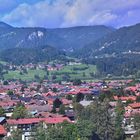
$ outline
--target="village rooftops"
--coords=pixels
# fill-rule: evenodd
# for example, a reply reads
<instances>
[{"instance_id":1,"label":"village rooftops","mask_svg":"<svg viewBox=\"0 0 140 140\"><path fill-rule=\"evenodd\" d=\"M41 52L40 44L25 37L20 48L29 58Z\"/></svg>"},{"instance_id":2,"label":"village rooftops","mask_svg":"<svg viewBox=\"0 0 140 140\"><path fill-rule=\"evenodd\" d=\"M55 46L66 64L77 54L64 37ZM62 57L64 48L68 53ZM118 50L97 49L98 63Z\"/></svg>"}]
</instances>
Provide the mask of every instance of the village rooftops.
<instances>
[{"instance_id":1,"label":"village rooftops","mask_svg":"<svg viewBox=\"0 0 140 140\"><path fill-rule=\"evenodd\" d=\"M38 123L44 120L43 118L28 118L26 119L11 119L7 120L7 123L10 125L18 125L27 124L31 124Z\"/></svg>"},{"instance_id":2,"label":"village rooftops","mask_svg":"<svg viewBox=\"0 0 140 140\"><path fill-rule=\"evenodd\" d=\"M47 118L43 121L47 124L52 124L63 123L64 121L71 122L69 118L67 117L58 117L54 118L48 117L50 118Z\"/></svg>"},{"instance_id":3,"label":"village rooftops","mask_svg":"<svg viewBox=\"0 0 140 140\"><path fill-rule=\"evenodd\" d=\"M140 103L133 103L128 105L134 109L140 108Z\"/></svg>"},{"instance_id":4,"label":"village rooftops","mask_svg":"<svg viewBox=\"0 0 140 140\"><path fill-rule=\"evenodd\" d=\"M0 135L6 135L7 133L7 132L3 126L1 124L0 127Z\"/></svg>"},{"instance_id":5,"label":"village rooftops","mask_svg":"<svg viewBox=\"0 0 140 140\"><path fill-rule=\"evenodd\" d=\"M127 101L128 100L136 101L136 96L127 96L129 97L125 96L119 97L118 96L114 96L114 99L117 100Z\"/></svg>"},{"instance_id":6,"label":"village rooftops","mask_svg":"<svg viewBox=\"0 0 140 140\"><path fill-rule=\"evenodd\" d=\"M47 118L33 118L19 119L11 119L7 120L7 123L10 125L22 125L31 124L35 124L41 122L45 122L47 124L55 124L65 122L63 121L71 122L69 118L67 117L55 117L53 118L49 117Z\"/></svg>"}]
</instances>

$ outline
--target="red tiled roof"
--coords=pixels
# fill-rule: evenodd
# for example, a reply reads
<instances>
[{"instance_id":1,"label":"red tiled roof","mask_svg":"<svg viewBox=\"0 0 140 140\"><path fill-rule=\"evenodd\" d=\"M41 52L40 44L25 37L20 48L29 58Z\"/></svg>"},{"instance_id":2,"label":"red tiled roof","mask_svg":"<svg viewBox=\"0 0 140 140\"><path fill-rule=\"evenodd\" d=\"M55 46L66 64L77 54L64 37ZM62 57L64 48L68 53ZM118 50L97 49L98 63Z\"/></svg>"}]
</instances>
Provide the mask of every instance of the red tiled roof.
<instances>
[{"instance_id":1,"label":"red tiled roof","mask_svg":"<svg viewBox=\"0 0 140 140\"><path fill-rule=\"evenodd\" d=\"M132 87L127 87L126 90L130 90L134 92L138 89L137 88L136 86L130 86Z\"/></svg>"},{"instance_id":2,"label":"red tiled roof","mask_svg":"<svg viewBox=\"0 0 140 140\"><path fill-rule=\"evenodd\" d=\"M7 91L8 90L0 89L0 93L6 93Z\"/></svg>"},{"instance_id":3,"label":"red tiled roof","mask_svg":"<svg viewBox=\"0 0 140 140\"><path fill-rule=\"evenodd\" d=\"M52 92L47 92L49 93L44 93L43 96L56 96L56 93Z\"/></svg>"},{"instance_id":4,"label":"red tiled roof","mask_svg":"<svg viewBox=\"0 0 140 140\"><path fill-rule=\"evenodd\" d=\"M16 119L18 120L14 119L11 119L7 120L7 123L11 125L25 124L29 124L38 123L44 120L43 118L28 118L26 119Z\"/></svg>"},{"instance_id":5,"label":"red tiled roof","mask_svg":"<svg viewBox=\"0 0 140 140\"><path fill-rule=\"evenodd\" d=\"M51 118L46 118L45 121L45 123L50 124L54 124L61 123L65 121L71 122L69 118L67 117L59 117L53 118L49 117Z\"/></svg>"},{"instance_id":6,"label":"red tiled roof","mask_svg":"<svg viewBox=\"0 0 140 140\"><path fill-rule=\"evenodd\" d=\"M119 97L118 96L114 96L115 101L116 100L120 100L125 101L130 100L135 101L136 99L136 97L134 96L127 96L129 97L125 96Z\"/></svg>"},{"instance_id":7,"label":"red tiled roof","mask_svg":"<svg viewBox=\"0 0 140 140\"><path fill-rule=\"evenodd\" d=\"M6 101L8 102L3 101L5 102L0 102L0 106L2 107L13 106L17 104L16 102L12 101Z\"/></svg>"},{"instance_id":8,"label":"red tiled roof","mask_svg":"<svg viewBox=\"0 0 140 140\"><path fill-rule=\"evenodd\" d=\"M54 124L61 123L65 121L71 122L69 118L67 117L62 117L58 116L60 117L56 117L50 118L52 117L44 118L32 118L20 119L14 120L16 119L11 119L7 120L7 123L11 125L25 124L29 124L38 123L42 121L43 121L48 124Z\"/></svg>"},{"instance_id":9,"label":"red tiled roof","mask_svg":"<svg viewBox=\"0 0 140 140\"><path fill-rule=\"evenodd\" d=\"M128 105L131 106L133 108L140 108L140 103L133 103Z\"/></svg>"},{"instance_id":10,"label":"red tiled roof","mask_svg":"<svg viewBox=\"0 0 140 140\"><path fill-rule=\"evenodd\" d=\"M1 124L0 127L0 135L6 135L7 133L7 132L3 126Z\"/></svg>"},{"instance_id":11,"label":"red tiled roof","mask_svg":"<svg viewBox=\"0 0 140 140\"><path fill-rule=\"evenodd\" d=\"M70 94L75 95L79 93L79 91L71 91L67 93Z\"/></svg>"},{"instance_id":12,"label":"red tiled roof","mask_svg":"<svg viewBox=\"0 0 140 140\"><path fill-rule=\"evenodd\" d=\"M68 105L72 103L72 101L70 100L68 100L64 98L61 100L64 105Z\"/></svg>"}]
</instances>

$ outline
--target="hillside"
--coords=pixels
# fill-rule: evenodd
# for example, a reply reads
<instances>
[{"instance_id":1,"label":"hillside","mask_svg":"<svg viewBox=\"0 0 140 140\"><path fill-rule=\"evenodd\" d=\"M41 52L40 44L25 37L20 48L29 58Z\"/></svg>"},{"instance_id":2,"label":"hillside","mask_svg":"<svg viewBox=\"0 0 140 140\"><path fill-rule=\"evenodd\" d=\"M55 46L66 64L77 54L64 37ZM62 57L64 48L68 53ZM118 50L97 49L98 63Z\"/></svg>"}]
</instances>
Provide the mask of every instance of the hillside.
<instances>
[{"instance_id":1,"label":"hillside","mask_svg":"<svg viewBox=\"0 0 140 140\"><path fill-rule=\"evenodd\" d=\"M89 44L73 53L73 57L74 56L83 60L84 63L96 64L97 68L99 72L99 76L114 75L119 76L123 75L127 76L132 75L139 75L140 63L140 24L136 24L136 25L121 28L113 32L94 42Z\"/></svg>"},{"instance_id":2,"label":"hillside","mask_svg":"<svg viewBox=\"0 0 140 140\"><path fill-rule=\"evenodd\" d=\"M4 50L0 52L0 57L2 61L4 61L18 65L22 64L35 63L46 61L51 61L56 59L60 59L64 57L65 57L65 55L63 51L59 51L59 50L53 47L49 46L46 46L48 45L42 47L36 48L12 48Z\"/></svg>"},{"instance_id":3,"label":"hillside","mask_svg":"<svg viewBox=\"0 0 140 140\"><path fill-rule=\"evenodd\" d=\"M128 27L124 27L117 30L111 33L96 41L87 45L78 51L76 53L77 56L82 58L95 58L112 57L116 57L124 55L135 54L140 54L140 24L139 24L132 26Z\"/></svg>"},{"instance_id":4,"label":"hillside","mask_svg":"<svg viewBox=\"0 0 140 140\"><path fill-rule=\"evenodd\" d=\"M60 49L69 49L82 47L96 40L113 31L115 29L104 26L91 26L75 27L67 28L49 29L37 27L33 28L16 28L9 25L5 23L1 22L0 23L0 48L3 49L18 47L37 47L45 45L49 45Z\"/></svg>"}]
</instances>

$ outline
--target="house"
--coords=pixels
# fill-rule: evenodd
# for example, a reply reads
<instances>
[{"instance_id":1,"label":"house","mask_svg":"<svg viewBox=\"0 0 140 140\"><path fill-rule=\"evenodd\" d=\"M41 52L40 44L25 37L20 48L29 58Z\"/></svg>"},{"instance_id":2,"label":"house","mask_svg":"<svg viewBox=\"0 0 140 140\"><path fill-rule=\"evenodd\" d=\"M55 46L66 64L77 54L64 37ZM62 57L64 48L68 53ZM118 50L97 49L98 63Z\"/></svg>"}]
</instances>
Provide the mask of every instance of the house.
<instances>
[{"instance_id":1,"label":"house","mask_svg":"<svg viewBox=\"0 0 140 140\"><path fill-rule=\"evenodd\" d=\"M40 122L44 120L41 118L28 118L26 119L11 119L7 120L7 124L8 124L10 128L9 127L10 132L14 132L12 131L16 130L14 131L18 130L22 130L24 132L29 132L36 127L39 123Z\"/></svg>"},{"instance_id":2,"label":"house","mask_svg":"<svg viewBox=\"0 0 140 140\"><path fill-rule=\"evenodd\" d=\"M2 139L5 135L6 137L7 132L3 126L1 124L0 126L0 139Z\"/></svg>"},{"instance_id":3,"label":"house","mask_svg":"<svg viewBox=\"0 0 140 140\"><path fill-rule=\"evenodd\" d=\"M34 111L41 112L51 112L52 108L52 106L48 105L26 105L27 110L30 112Z\"/></svg>"},{"instance_id":4,"label":"house","mask_svg":"<svg viewBox=\"0 0 140 140\"><path fill-rule=\"evenodd\" d=\"M71 121L74 121L75 119L75 115L76 115L74 111L75 110L67 110L66 109L65 114Z\"/></svg>"},{"instance_id":5,"label":"house","mask_svg":"<svg viewBox=\"0 0 140 140\"><path fill-rule=\"evenodd\" d=\"M126 90L130 90L128 91L136 92L137 91L137 87L135 86L131 86L126 88L124 89Z\"/></svg>"},{"instance_id":6,"label":"house","mask_svg":"<svg viewBox=\"0 0 140 140\"><path fill-rule=\"evenodd\" d=\"M48 117L50 118L45 118L43 122L44 129L45 127L46 129L48 125L55 125L60 123L64 123L62 122L66 121L70 123L72 123L70 119L67 117L52 117L54 118Z\"/></svg>"},{"instance_id":7,"label":"house","mask_svg":"<svg viewBox=\"0 0 140 140\"><path fill-rule=\"evenodd\" d=\"M129 108L135 110L140 110L140 103L131 103L133 104L129 104Z\"/></svg>"},{"instance_id":8,"label":"house","mask_svg":"<svg viewBox=\"0 0 140 140\"><path fill-rule=\"evenodd\" d=\"M2 124L6 123L6 118L4 117L0 117L0 125L4 125Z\"/></svg>"},{"instance_id":9,"label":"house","mask_svg":"<svg viewBox=\"0 0 140 140\"><path fill-rule=\"evenodd\" d=\"M125 101L131 100L132 101L136 101L136 96L121 96L123 97L114 96L114 100L117 100L115 101L120 100L125 103L127 102Z\"/></svg>"},{"instance_id":10,"label":"house","mask_svg":"<svg viewBox=\"0 0 140 140\"><path fill-rule=\"evenodd\" d=\"M140 114L140 103L131 103L133 104L130 104L126 107L125 108L126 113L125 111L125 117L131 117L131 116L136 114Z\"/></svg>"},{"instance_id":11,"label":"house","mask_svg":"<svg viewBox=\"0 0 140 140\"><path fill-rule=\"evenodd\" d=\"M83 100L84 101L80 101L80 104L85 107L91 104L93 101L89 101Z\"/></svg>"}]
</instances>

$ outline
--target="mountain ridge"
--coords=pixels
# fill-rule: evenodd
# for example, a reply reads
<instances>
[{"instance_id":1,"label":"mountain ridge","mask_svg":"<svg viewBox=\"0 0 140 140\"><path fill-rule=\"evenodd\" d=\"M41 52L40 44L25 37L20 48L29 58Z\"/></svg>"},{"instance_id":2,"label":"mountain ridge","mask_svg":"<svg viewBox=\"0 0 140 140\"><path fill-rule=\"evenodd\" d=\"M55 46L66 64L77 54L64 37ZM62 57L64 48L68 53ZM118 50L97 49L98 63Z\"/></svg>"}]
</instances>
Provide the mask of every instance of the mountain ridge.
<instances>
[{"instance_id":1,"label":"mountain ridge","mask_svg":"<svg viewBox=\"0 0 140 140\"><path fill-rule=\"evenodd\" d=\"M64 28L58 28L50 29L39 27L13 27L5 23L5 24L2 22L5 26L5 28L0 27L0 39L1 45L0 43L0 48L7 48L12 47L10 48L17 47L38 47L44 45L48 45L53 46L57 48L63 49L67 49L66 50L70 48L74 49L77 48L82 47L87 44L91 41L96 40L109 33L116 30L110 27L107 27L103 25L93 26L83 26ZM7 29L6 27L7 25Z\"/></svg>"},{"instance_id":2,"label":"mountain ridge","mask_svg":"<svg viewBox=\"0 0 140 140\"><path fill-rule=\"evenodd\" d=\"M86 54L82 57L91 57L95 58L96 57L106 55L104 54L112 55L113 53L117 55L122 53L129 52L127 53L139 51L140 53L140 24L136 24L136 25L125 27L123 27L107 35L96 41L85 46L80 50L77 51L78 57L83 56L81 55Z\"/></svg>"}]
</instances>

